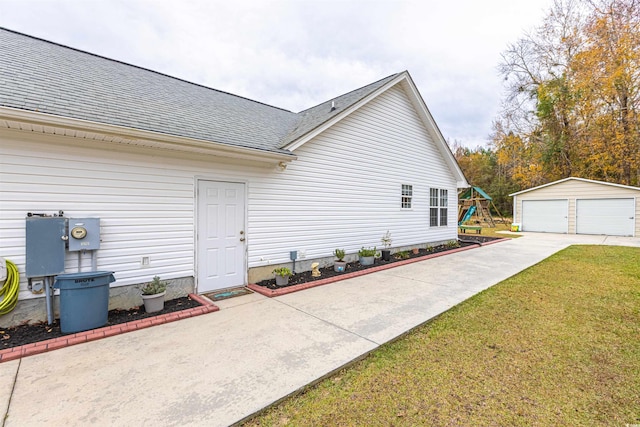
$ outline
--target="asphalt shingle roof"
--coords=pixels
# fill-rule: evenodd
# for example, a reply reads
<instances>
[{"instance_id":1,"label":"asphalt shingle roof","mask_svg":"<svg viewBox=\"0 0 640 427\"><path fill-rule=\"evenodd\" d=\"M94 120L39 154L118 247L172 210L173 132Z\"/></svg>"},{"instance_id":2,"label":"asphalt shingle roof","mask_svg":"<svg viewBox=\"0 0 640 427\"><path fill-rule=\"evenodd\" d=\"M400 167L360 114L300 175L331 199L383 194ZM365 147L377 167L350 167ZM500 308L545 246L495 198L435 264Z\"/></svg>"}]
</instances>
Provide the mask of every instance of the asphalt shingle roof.
<instances>
[{"instance_id":1,"label":"asphalt shingle roof","mask_svg":"<svg viewBox=\"0 0 640 427\"><path fill-rule=\"evenodd\" d=\"M394 75L334 99L337 108L331 111L331 100L297 114L292 112L148 70L8 30L0 28L0 106L4 106L178 136L274 152L285 152L281 147L314 129L388 82Z\"/></svg>"},{"instance_id":2,"label":"asphalt shingle roof","mask_svg":"<svg viewBox=\"0 0 640 427\"><path fill-rule=\"evenodd\" d=\"M323 124L350 107L376 90L395 78L399 74L394 74L378 81L340 96L311 108L298 113L298 120L295 126L283 141L282 146L286 145L292 142Z\"/></svg>"}]
</instances>

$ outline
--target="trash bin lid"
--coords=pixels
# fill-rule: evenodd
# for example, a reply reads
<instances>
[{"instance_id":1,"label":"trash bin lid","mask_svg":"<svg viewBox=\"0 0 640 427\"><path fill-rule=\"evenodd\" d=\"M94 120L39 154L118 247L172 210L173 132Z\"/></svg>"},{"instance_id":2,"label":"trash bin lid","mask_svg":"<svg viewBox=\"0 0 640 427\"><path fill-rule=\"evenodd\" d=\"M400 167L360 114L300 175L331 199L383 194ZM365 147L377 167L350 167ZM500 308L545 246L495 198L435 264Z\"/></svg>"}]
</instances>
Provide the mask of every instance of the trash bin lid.
<instances>
[{"instance_id":1,"label":"trash bin lid","mask_svg":"<svg viewBox=\"0 0 640 427\"><path fill-rule=\"evenodd\" d=\"M64 273L56 275L56 279L62 279L62 280L82 278L95 278L114 274L110 271L92 271L90 272Z\"/></svg>"},{"instance_id":2,"label":"trash bin lid","mask_svg":"<svg viewBox=\"0 0 640 427\"><path fill-rule=\"evenodd\" d=\"M107 285L115 281L115 277L113 276L113 272L107 271L95 271L91 272L66 273L57 275L54 284L54 288L65 289L72 289L80 287L90 287Z\"/></svg>"}]
</instances>

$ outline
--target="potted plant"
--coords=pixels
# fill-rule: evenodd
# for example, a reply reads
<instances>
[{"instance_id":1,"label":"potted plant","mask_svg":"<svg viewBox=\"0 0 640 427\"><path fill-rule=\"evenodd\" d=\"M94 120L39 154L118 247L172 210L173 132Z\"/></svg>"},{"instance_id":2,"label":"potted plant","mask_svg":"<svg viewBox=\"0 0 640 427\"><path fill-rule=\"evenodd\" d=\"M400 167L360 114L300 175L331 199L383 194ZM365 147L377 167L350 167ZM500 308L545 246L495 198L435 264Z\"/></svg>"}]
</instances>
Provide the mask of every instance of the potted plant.
<instances>
[{"instance_id":1,"label":"potted plant","mask_svg":"<svg viewBox=\"0 0 640 427\"><path fill-rule=\"evenodd\" d=\"M289 278L291 275L291 271L289 268L285 267L280 267L273 270L274 276L275 274L276 284L278 286L285 286L288 284Z\"/></svg>"},{"instance_id":2,"label":"potted plant","mask_svg":"<svg viewBox=\"0 0 640 427\"><path fill-rule=\"evenodd\" d=\"M160 281L160 276L155 276L152 281L143 285L141 291L142 297L146 312L149 313L160 311L164 308L164 299L166 292L167 282Z\"/></svg>"},{"instance_id":3,"label":"potted plant","mask_svg":"<svg viewBox=\"0 0 640 427\"><path fill-rule=\"evenodd\" d=\"M391 256L391 252L390 249L392 241L391 237L391 233L388 229L385 234L382 236L381 240L383 244L385 249L384 248L381 252L381 256L384 261L389 261Z\"/></svg>"},{"instance_id":4,"label":"potted plant","mask_svg":"<svg viewBox=\"0 0 640 427\"><path fill-rule=\"evenodd\" d=\"M371 248L366 248L362 247L358 252L359 257L359 261L361 265L373 265L377 251L375 247L373 249Z\"/></svg>"},{"instance_id":5,"label":"potted plant","mask_svg":"<svg viewBox=\"0 0 640 427\"><path fill-rule=\"evenodd\" d=\"M334 254L337 259L334 263L334 271L340 273L345 271L347 263L344 261L345 253L344 249L334 249Z\"/></svg>"}]
</instances>

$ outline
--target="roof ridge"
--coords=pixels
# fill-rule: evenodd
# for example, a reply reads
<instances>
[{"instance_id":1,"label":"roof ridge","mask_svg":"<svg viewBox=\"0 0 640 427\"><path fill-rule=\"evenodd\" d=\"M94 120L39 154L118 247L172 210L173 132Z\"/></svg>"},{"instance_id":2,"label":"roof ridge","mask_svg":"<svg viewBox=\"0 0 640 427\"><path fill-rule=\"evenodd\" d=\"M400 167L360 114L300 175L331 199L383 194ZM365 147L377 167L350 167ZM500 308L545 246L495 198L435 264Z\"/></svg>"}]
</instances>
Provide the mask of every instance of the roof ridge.
<instances>
[{"instance_id":1,"label":"roof ridge","mask_svg":"<svg viewBox=\"0 0 640 427\"><path fill-rule=\"evenodd\" d=\"M328 99L317 104L313 106L299 112L296 114L302 114L307 111L311 110L324 104L331 100L335 100L341 98L370 86L374 85L384 80L389 79L403 73L401 72L395 73L380 79L357 88L350 91Z\"/></svg>"},{"instance_id":2,"label":"roof ridge","mask_svg":"<svg viewBox=\"0 0 640 427\"><path fill-rule=\"evenodd\" d=\"M297 121L291 129L288 134L283 137L280 142L280 148L283 148L295 140L311 131L357 103L363 99L369 96L377 90L397 78L405 72L398 72L390 75L381 79L327 100L310 108L297 113ZM323 114L319 116L317 112L324 106L330 102L336 100L346 100L345 105L332 106L328 114Z\"/></svg>"},{"instance_id":3,"label":"roof ridge","mask_svg":"<svg viewBox=\"0 0 640 427\"><path fill-rule=\"evenodd\" d=\"M131 67L158 75L213 91L249 101L255 103L294 114L292 111L249 98L224 91L190 81L164 73L140 66L94 53L55 42L42 38L23 33L0 26L0 29L5 31L32 39L61 47L67 49L98 58L120 64Z\"/></svg>"}]
</instances>

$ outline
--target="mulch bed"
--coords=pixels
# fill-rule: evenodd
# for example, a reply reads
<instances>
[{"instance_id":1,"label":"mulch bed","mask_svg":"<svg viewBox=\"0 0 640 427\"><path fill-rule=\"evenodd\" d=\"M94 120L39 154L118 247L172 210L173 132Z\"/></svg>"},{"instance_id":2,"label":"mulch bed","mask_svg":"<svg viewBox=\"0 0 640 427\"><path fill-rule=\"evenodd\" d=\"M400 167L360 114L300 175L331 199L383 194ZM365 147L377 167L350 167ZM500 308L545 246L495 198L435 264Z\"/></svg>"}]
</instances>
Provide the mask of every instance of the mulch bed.
<instances>
[{"instance_id":1,"label":"mulch bed","mask_svg":"<svg viewBox=\"0 0 640 427\"><path fill-rule=\"evenodd\" d=\"M60 329L59 320L55 319L52 325L48 325L47 322L42 322L22 325L6 328L0 328L0 350L19 346L65 336ZM103 326L111 326L147 318L200 306L200 303L187 297L184 297L166 301L162 311L151 313L145 313L143 305L127 310L120 310L116 309L109 311L107 324Z\"/></svg>"},{"instance_id":2,"label":"mulch bed","mask_svg":"<svg viewBox=\"0 0 640 427\"><path fill-rule=\"evenodd\" d=\"M404 260L397 257L392 254L391 258L388 262L380 258L376 258L374 264L369 266L363 266L357 261L352 262L347 264L344 272L335 272L333 265L322 268L318 268L322 276L316 277L311 276L311 271L298 272L290 277L287 285L283 286L276 285L275 278L261 281L256 283L256 285L275 290L328 278L343 275L346 273L350 273L384 265L392 264ZM496 238L477 235L477 236L460 235L459 247L464 247L501 239ZM434 247L429 250L421 248L416 255L411 251L408 252L409 255L407 259L417 258L436 253L450 251L452 247L445 245L440 245Z\"/></svg>"}]
</instances>

